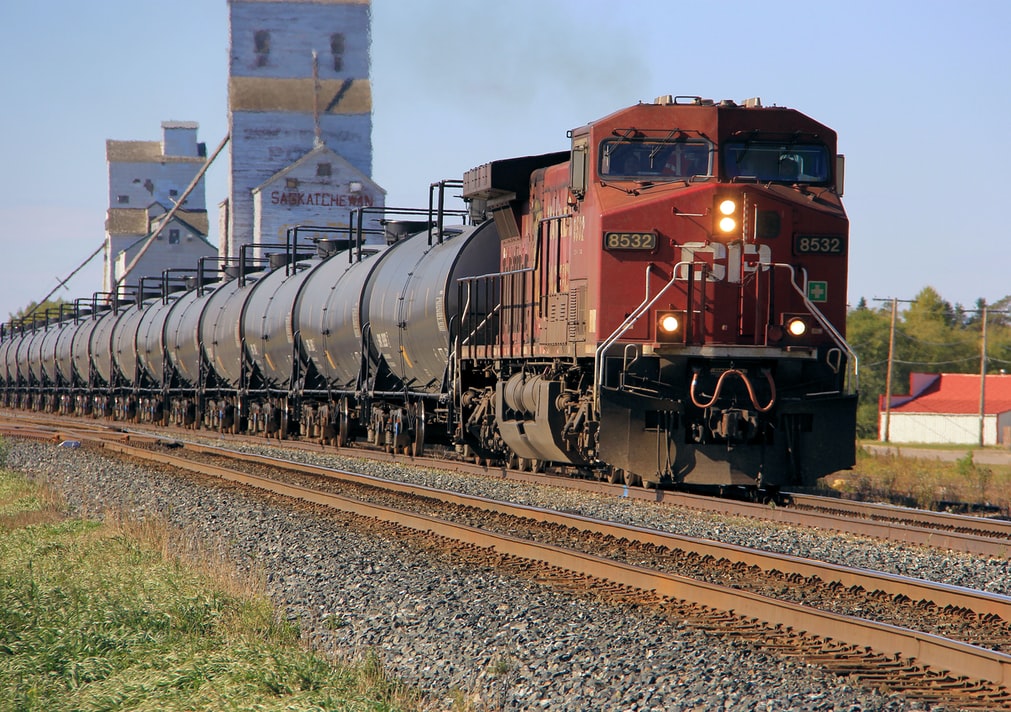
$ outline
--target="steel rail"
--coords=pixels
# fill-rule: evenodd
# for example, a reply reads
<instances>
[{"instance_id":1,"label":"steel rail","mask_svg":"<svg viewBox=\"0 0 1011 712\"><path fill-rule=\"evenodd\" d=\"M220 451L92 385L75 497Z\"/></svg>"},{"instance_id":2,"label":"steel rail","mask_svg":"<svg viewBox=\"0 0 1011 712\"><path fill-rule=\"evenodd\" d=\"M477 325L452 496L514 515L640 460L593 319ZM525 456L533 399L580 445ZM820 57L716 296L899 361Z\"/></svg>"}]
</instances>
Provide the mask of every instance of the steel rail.
<instances>
[{"instance_id":1,"label":"steel rail","mask_svg":"<svg viewBox=\"0 0 1011 712\"><path fill-rule=\"evenodd\" d=\"M970 529L1011 540L1011 521L925 510L881 503L856 501L799 493L790 493L793 503L799 506L816 508L820 507L865 517L878 517L920 522L948 528Z\"/></svg>"},{"instance_id":2,"label":"steel rail","mask_svg":"<svg viewBox=\"0 0 1011 712\"><path fill-rule=\"evenodd\" d=\"M969 609L981 614L993 614L1011 623L1011 597L864 569L851 568L804 558L746 548L740 546L658 531L620 523L600 521L577 515L431 488L423 485L398 482L338 469L293 462L272 456L248 454L222 447L188 442L184 446L193 452L232 457L301 474L312 474L381 488L402 494L435 498L447 502L514 517L533 519L547 523L573 527L618 539L623 537L654 545L759 567L765 571L775 570L785 574L796 574L806 578L817 577L825 581L837 581L846 586L859 586L868 591L880 591L895 596L903 595L915 600L928 600L939 606L951 606ZM107 432L103 437L129 441L130 434ZM728 504L759 508L764 512L770 508L761 505L732 502ZM59 432L57 439L74 439L78 434ZM158 438L141 436L142 440L153 442ZM35 438L53 440L52 436Z\"/></svg>"},{"instance_id":3,"label":"steel rail","mask_svg":"<svg viewBox=\"0 0 1011 712\"><path fill-rule=\"evenodd\" d=\"M431 518L276 481L125 444L123 433L108 433L102 438L86 437L101 443L110 451L215 476L286 496L465 542L515 556L663 596L695 602L739 616L758 619L774 626L783 625L811 636L836 640L886 653L915 659L918 664L1001 685L1011 684L1011 656L931 634L819 610L746 592L647 569L564 548L531 542ZM1007 598L983 593L983 598L997 602L1006 612ZM933 599L939 591L948 591L957 597L959 587L941 586L933 588ZM424 496L436 491L421 486L407 485L406 490L419 492ZM263 460L274 466L280 464L275 459L253 455L252 460ZM303 472L312 469L329 470L296 464L288 466ZM661 533L641 530L651 536L668 537ZM721 552L725 549L710 542L703 542ZM639 528L614 525L634 532ZM551 513L563 520L572 518L556 513ZM584 523L605 524L586 519ZM199 446L209 452L217 449ZM510 505L530 511L539 510Z\"/></svg>"},{"instance_id":4,"label":"steel rail","mask_svg":"<svg viewBox=\"0 0 1011 712\"><path fill-rule=\"evenodd\" d=\"M644 501L650 501L702 511L769 521L780 524L818 528L841 533L882 539L898 543L929 547L998 558L1011 558L1011 532L1003 524L980 518L907 509L911 516L904 517L902 508L877 505L879 512L889 511L896 518L892 521L877 520L860 515L858 510L866 504L823 497L820 505L849 511L854 517L845 518L833 513L777 507L757 503L717 498L668 490L650 489L512 470L502 466L456 462L450 463L436 458L403 456L379 452L341 449L333 453L393 462L410 462L414 465L445 469L451 465L458 470L514 481L561 487ZM974 527L994 535L916 526L916 520L933 522L941 526ZM137 430L125 431L135 436L164 437ZM311 449L291 440L284 446L297 449ZM2 417L18 420L36 420L6 414ZM806 495L791 495L803 500ZM107 425L103 430L113 432Z\"/></svg>"},{"instance_id":5,"label":"steel rail","mask_svg":"<svg viewBox=\"0 0 1011 712\"><path fill-rule=\"evenodd\" d=\"M380 488L397 493L431 498L458 505L472 507L497 514L575 528L588 532L618 539L622 538L666 548L758 567L762 570L838 582L848 587L859 586L868 591L881 591L893 596L904 595L915 601L930 601L941 607L948 606L968 609L981 614L993 614L1011 623L1011 597L998 594L865 569L849 567L810 559L677 534L616 522L605 521L574 514L433 488L424 485L400 482L354 472L284 460L270 456L243 453L219 447L187 443L186 448L194 452L228 456L300 474L311 474Z\"/></svg>"},{"instance_id":6,"label":"steel rail","mask_svg":"<svg viewBox=\"0 0 1011 712\"><path fill-rule=\"evenodd\" d=\"M130 446L120 442L107 442L104 447L111 451L217 477L295 499L425 532L604 580L666 597L695 602L739 616L758 619L774 626L782 625L810 636L843 641L849 644L914 659L919 664L958 675L1011 686L1011 656L935 635L891 625L828 612L743 591L631 565L565 548L530 541L378 505L235 471L231 469Z\"/></svg>"}]
</instances>

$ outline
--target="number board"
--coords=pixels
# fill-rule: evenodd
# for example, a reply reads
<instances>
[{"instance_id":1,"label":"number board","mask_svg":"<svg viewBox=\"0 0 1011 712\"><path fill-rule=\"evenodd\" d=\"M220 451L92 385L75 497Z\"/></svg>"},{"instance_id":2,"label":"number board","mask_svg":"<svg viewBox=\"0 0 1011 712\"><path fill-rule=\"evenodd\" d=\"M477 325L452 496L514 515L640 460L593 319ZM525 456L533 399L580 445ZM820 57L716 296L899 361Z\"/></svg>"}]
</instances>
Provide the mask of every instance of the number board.
<instances>
[{"instance_id":1,"label":"number board","mask_svg":"<svg viewBox=\"0 0 1011 712\"><path fill-rule=\"evenodd\" d=\"M610 250L622 250L626 249L637 250L654 250L657 246L657 237L656 233L648 232L608 232L604 234L604 248Z\"/></svg>"},{"instance_id":2,"label":"number board","mask_svg":"<svg viewBox=\"0 0 1011 712\"><path fill-rule=\"evenodd\" d=\"M794 254L815 254L840 255L846 253L846 241L843 236L835 235L796 235L794 238Z\"/></svg>"}]
</instances>

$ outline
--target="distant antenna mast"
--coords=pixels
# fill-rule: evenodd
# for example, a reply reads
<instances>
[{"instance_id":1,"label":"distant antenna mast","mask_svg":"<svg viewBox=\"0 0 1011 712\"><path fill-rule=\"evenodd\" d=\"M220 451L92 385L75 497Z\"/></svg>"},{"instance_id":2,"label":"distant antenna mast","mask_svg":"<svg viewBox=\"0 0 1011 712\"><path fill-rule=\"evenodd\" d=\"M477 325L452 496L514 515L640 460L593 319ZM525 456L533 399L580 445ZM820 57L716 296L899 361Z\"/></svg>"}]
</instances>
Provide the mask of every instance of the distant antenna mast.
<instances>
[{"instance_id":1,"label":"distant antenna mast","mask_svg":"<svg viewBox=\"0 0 1011 712\"><path fill-rule=\"evenodd\" d=\"M314 101L313 108L314 130L314 147L319 147L323 145L320 121L320 106L319 97L321 88L319 78L318 51L312 50L313 70Z\"/></svg>"}]
</instances>

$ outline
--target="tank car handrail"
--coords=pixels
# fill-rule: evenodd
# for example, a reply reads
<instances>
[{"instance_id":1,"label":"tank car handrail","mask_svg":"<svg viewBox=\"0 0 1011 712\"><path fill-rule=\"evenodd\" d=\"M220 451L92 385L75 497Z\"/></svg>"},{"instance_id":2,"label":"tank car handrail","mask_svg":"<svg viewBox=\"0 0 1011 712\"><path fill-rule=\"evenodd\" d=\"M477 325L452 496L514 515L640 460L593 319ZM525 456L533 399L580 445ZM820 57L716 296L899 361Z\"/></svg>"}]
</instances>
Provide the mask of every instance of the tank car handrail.
<instances>
[{"instance_id":1,"label":"tank car handrail","mask_svg":"<svg viewBox=\"0 0 1011 712\"><path fill-rule=\"evenodd\" d=\"M648 309L672 286L678 281L678 270L682 267L692 267L693 262L682 261L674 264L670 280L651 298L649 294L649 275L654 266L651 262L646 268L646 294L642 303L632 311L610 336L596 348L594 360L594 401L593 405L595 413L599 414L599 396L602 383L601 363L606 350L635 324Z\"/></svg>"},{"instance_id":2,"label":"tank car handrail","mask_svg":"<svg viewBox=\"0 0 1011 712\"><path fill-rule=\"evenodd\" d=\"M770 263L771 267L786 268L790 273L791 285L800 296L809 311L819 323L830 335L838 347L846 352L852 366L852 379L853 391L859 391L859 382L858 357L845 339L833 325L807 296L806 291L796 283L796 269L793 265L785 263Z\"/></svg>"}]
</instances>

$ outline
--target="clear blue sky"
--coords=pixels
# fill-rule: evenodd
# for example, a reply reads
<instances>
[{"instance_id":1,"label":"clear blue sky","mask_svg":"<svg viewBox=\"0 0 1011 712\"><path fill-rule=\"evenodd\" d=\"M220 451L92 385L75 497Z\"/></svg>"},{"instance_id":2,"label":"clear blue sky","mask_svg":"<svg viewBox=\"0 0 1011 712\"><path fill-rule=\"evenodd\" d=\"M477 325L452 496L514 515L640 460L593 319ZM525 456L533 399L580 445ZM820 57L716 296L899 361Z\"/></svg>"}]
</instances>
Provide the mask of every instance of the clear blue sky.
<instances>
[{"instance_id":1,"label":"clear blue sky","mask_svg":"<svg viewBox=\"0 0 1011 712\"><path fill-rule=\"evenodd\" d=\"M626 105L667 93L740 100L750 96L799 109L837 130L847 162L845 203L851 219L851 299L895 296L908 299L930 284L947 300L971 306L980 296L992 302L1011 293L1011 232L1006 163L1011 161L1011 3L1001 0L959 2L863 0L838 3L652 0L622 3L593 0L373 0L372 47L374 178L388 190L388 205L427 205L427 185L495 158L566 149L565 131ZM0 13L0 142L0 318L43 296L102 243L107 197L106 139L157 140L162 120L198 120L201 140L212 150L226 133L227 7L225 0L103 0L6 3ZM212 242L217 240L216 204L226 197L225 162L220 158L206 182ZM101 289L100 256L60 295L69 299Z\"/></svg>"}]
</instances>

